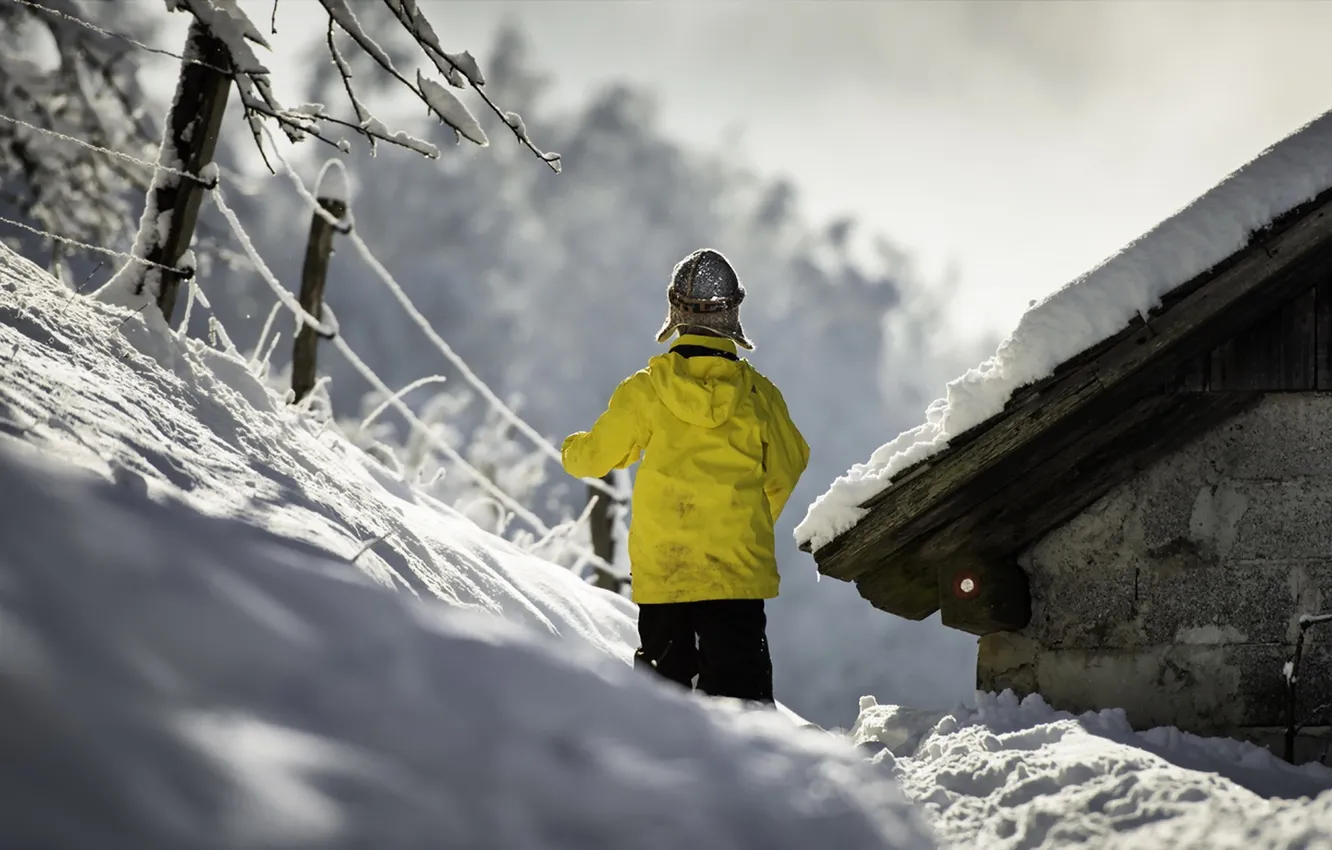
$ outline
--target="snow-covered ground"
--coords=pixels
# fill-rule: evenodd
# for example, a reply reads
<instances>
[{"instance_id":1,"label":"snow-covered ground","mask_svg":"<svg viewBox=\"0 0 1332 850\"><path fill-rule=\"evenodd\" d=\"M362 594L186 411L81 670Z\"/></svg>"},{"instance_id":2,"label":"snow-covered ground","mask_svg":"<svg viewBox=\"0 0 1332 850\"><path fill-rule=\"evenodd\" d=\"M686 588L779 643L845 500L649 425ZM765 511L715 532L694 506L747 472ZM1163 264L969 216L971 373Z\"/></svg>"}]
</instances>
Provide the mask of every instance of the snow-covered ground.
<instances>
[{"instance_id":1,"label":"snow-covered ground","mask_svg":"<svg viewBox=\"0 0 1332 850\"><path fill-rule=\"evenodd\" d=\"M947 447L949 440L1001 411L1015 389L1049 375L1057 365L1125 328L1134 316L1148 314L1165 294L1232 255L1246 245L1254 232L1332 186L1332 112L1327 113L1268 149L1179 212L1094 269L1032 306L992 357L946 385L946 395L927 406L926 421L877 449L866 463L855 465L809 507L806 517L795 529L796 541L819 548L855 525L865 515L861 505L888 487L899 472Z\"/></svg>"},{"instance_id":2,"label":"snow-covered ground","mask_svg":"<svg viewBox=\"0 0 1332 850\"><path fill-rule=\"evenodd\" d=\"M334 434L289 411L236 358L169 332L160 322L68 293L34 267L0 247L0 676L0 847L60 848L235 847L680 848L917 848L931 845L891 778L840 738L797 728L786 715L690 697L629 667L633 605L485 533L442 504L426 502Z\"/></svg>"},{"instance_id":3,"label":"snow-covered ground","mask_svg":"<svg viewBox=\"0 0 1332 850\"><path fill-rule=\"evenodd\" d=\"M633 605L480 530L446 506L422 498L335 434L285 407L239 358L174 334L150 318L70 294L44 273L0 247L0 746L0 847L95 848L455 847L460 848L1019 848L1332 847L1332 798L1287 802L1332 787L1332 770L1284 765L1258 747L1158 730L1134 734L1115 710L1073 719L1035 700L986 695L947 714L863 703L851 740L799 728L786 716L686 694L632 670Z\"/></svg>"},{"instance_id":4,"label":"snow-covered ground","mask_svg":"<svg viewBox=\"0 0 1332 850\"><path fill-rule=\"evenodd\" d=\"M1316 763L1294 768L1254 745L1222 739L1203 739L1167 728L1134 733L1119 709L1076 716L1050 709L1038 696L1019 701L1010 693L978 696L977 707L942 714L879 705L864 697L853 737L859 743L883 747L874 759L897 776L909 798L920 805L943 847L1050 850L1057 848L1171 848L1241 848L1259 850L1332 847L1332 794L1302 801L1332 787L1332 771Z\"/></svg>"},{"instance_id":5,"label":"snow-covered ground","mask_svg":"<svg viewBox=\"0 0 1332 850\"><path fill-rule=\"evenodd\" d=\"M798 729L778 714L709 705L657 684L585 645L563 644L502 620L388 592L344 560L269 533L244 520L207 517L176 498L159 504L133 481L107 482L16 457L12 448L0 447L4 542L0 565L0 846L18 848L414 847L485 848L917 848L929 846L889 775L828 735Z\"/></svg>"}]
</instances>

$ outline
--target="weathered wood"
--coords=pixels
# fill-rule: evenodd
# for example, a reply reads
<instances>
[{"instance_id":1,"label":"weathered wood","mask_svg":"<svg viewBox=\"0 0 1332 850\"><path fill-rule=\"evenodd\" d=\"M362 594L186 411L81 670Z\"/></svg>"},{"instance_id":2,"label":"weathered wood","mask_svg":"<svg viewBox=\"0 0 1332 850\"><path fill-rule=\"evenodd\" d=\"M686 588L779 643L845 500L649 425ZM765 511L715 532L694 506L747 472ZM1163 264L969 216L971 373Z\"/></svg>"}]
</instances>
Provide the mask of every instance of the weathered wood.
<instances>
[{"instance_id":1,"label":"weathered wood","mask_svg":"<svg viewBox=\"0 0 1332 850\"><path fill-rule=\"evenodd\" d=\"M1027 575L1012 558L985 559L961 557L940 564L936 572L942 625L980 636L1003 631L1019 631L1031 621L1031 599Z\"/></svg>"},{"instance_id":2,"label":"weathered wood","mask_svg":"<svg viewBox=\"0 0 1332 850\"><path fill-rule=\"evenodd\" d=\"M300 297L301 307L315 318L322 321L323 296L336 228L317 212L313 210L302 270ZM315 328L303 322L294 340L292 378L293 402L299 402L312 390L316 383L318 334ZM346 215L347 205L345 199L320 197L317 202L327 213L340 220Z\"/></svg>"},{"instance_id":3,"label":"weathered wood","mask_svg":"<svg viewBox=\"0 0 1332 850\"><path fill-rule=\"evenodd\" d=\"M1319 390L1332 390L1332 276L1325 276L1315 289L1315 387Z\"/></svg>"},{"instance_id":4,"label":"weathered wood","mask_svg":"<svg viewBox=\"0 0 1332 850\"><path fill-rule=\"evenodd\" d=\"M172 107L167 118L169 150L164 146L163 159L171 159L170 149L174 149L175 160L163 163L192 175L198 175L213 159L232 79L212 68L230 68L230 55L224 44L196 19L190 24L184 56L197 58L200 63L183 63ZM176 270L191 242L204 189L196 180L173 178L162 182L153 189L155 209L161 214L170 210L168 233L149 249L146 260ZM181 274L162 269L157 302L164 317L170 322L174 310Z\"/></svg>"},{"instance_id":5,"label":"weathered wood","mask_svg":"<svg viewBox=\"0 0 1332 850\"><path fill-rule=\"evenodd\" d=\"M1018 551L1081 512L1121 482L1184 445L1202 431L1233 416L1260 400L1262 393L1209 393L1189 396L1178 395L1149 397L1116 418L1117 431L1113 439L1099 439L1090 423L1066 440L1062 451L1013 480L1012 486L1001 489L964 512L954 511L943 526L929 535L925 553L940 560L966 553L992 553L992 557Z\"/></svg>"},{"instance_id":6,"label":"weathered wood","mask_svg":"<svg viewBox=\"0 0 1332 850\"><path fill-rule=\"evenodd\" d=\"M1244 390L1289 391L1309 390L1314 388L1316 371L1314 330L1315 290L1312 286L1295 298L1281 305L1250 328L1214 349L1210 356L1211 367L1207 389L1211 391L1240 391Z\"/></svg>"},{"instance_id":7,"label":"weathered wood","mask_svg":"<svg viewBox=\"0 0 1332 850\"><path fill-rule=\"evenodd\" d=\"M1283 346L1283 371L1280 382L1284 389L1292 391L1305 391L1314 389L1316 385L1316 287L1312 287L1282 306Z\"/></svg>"},{"instance_id":8,"label":"weathered wood","mask_svg":"<svg viewBox=\"0 0 1332 850\"><path fill-rule=\"evenodd\" d=\"M1065 448L1042 465L1022 469L997 470L996 475L1008 477L1008 485L963 513L950 504L940 505L936 515L919 518L926 526L943 515L952 521L923 539L924 548L891 554L856 583L860 594L879 609L910 619L922 619L937 610L947 598L940 594L946 570L981 556L1000 564L1011 554L1081 511L1123 479L1147 466L1152 460L1179 447L1201 429L1225 419L1257 401L1261 395L1248 392L1191 396L1153 396L1107 420L1117 436L1090 453L1086 448L1097 420L1082 420L1079 429L1061 441ZM956 627L982 635L977 629L1022 628L1012 623L1023 618L1020 607L1014 601L1009 613L995 613L987 620L978 615L959 614ZM929 594L937 595L931 604Z\"/></svg>"},{"instance_id":9,"label":"weathered wood","mask_svg":"<svg viewBox=\"0 0 1332 850\"><path fill-rule=\"evenodd\" d=\"M1176 373L1162 388L1163 393L1194 393L1203 392L1208 389L1211 366L1211 352L1189 359L1178 369Z\"/></svg>"},{"instance_id":10,"label":"weathered wood","mask_svg":"<svg viewBox=\"0 0 1332 850\"><path fill-rule=\"evenodd\" d=\"M1325 193L1265 237L1264 244L1252 244L1202 286L1152 318L1148 327L1130 328L1099 347L1098 354L1035 393L1025 394L1016 405L982 426L982 432L960 448L932 458L934 465L927 473L893 487L865 504L871 511L857 527L814 553L822 572L838 578L855 579L889 560L893 554L930 529L912 521L982 474L991 471L1005 459L1021 453L1024 467L1062 448L1048 440L1051 429L1066 418L1086 415L1094 403L1109 417L1155 391L1190 358L1201 356L1312 284L1332 266L1332 193ZM968 498L955 501L952 509L965 512L973 501L992 495L1002 482L992 475L988 488L969 488Z\"/></svg>"},{"instance_id":11,"label":"weathered wood","mask_svg":"<svg viewBox=\"0 0 1332 850\"><path fill-rule=\"evenodd\" d=\"M940 457L928 472L894 486L866 504L870 512L855 527L814 552L819 569L824 574L844 580L853 580L887 561L893 552L910 542L910 536L896 534L898 529L953 491L976 474L989 469L1022 446L1028 444L1044 430L1045 422L1056 420L1079 408L1099 393L1100 387L1094 377L1081 376L1082 383L1047 400L1039 397L1030 398L1016 414L998 420L993 428L963 447Z\"/></svg>"},{"instance_id":12,"label":"weathered wood","mask_svg":"<svg viewBox=\"0 0 1332 850\"><path fill-rule=\"evenodd\" d=\"M934 563L907 556L896 559L889 565L866 575L855 583L860 595L880 610L911 620L923 620L939 609L937 582L937 567Z\"/></svg>"},{"instance_id":13,"label":"weathered wood","mask_svg":"<svg viewBox=\"0 0 1332 850\"><path fill-rule=\"evenodd\" d=\"M1300 216L1278 233L1248 246L1233 265L1151 322L1157 333L1146 338L1120 342L1093 363L1096 376L1107 386L1122 382L1140 371L1158 366L1164 358L1173 368L1190 357L1198 355L1237 335L1282 304L1314 286L1332 270L1332 191L1322 193Z\"/></svg>"}]
</instances>

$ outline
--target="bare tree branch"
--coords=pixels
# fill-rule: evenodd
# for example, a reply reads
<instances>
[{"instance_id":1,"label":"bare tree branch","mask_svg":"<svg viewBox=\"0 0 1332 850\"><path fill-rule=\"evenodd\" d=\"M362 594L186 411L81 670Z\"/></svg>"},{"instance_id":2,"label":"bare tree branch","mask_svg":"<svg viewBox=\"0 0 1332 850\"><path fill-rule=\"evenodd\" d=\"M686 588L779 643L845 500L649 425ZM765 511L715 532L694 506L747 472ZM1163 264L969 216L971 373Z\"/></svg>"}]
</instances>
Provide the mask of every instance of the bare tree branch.
<instances>
[{"instance_id":1,"label":"bare tree branch","mask_svg":"<svg viewBox=\"0 0 1332 850\"><path fill-rule=\"evenodd\" d=\"M335 21L330 15L327 32L327 45L332 59L342 81L348 98L351 103L361 130L367 137L373 154L377 151L376 137L372 134L365 130L371 117L363 107L352 86L352 73L350 67L336 46L335 35Z\"/></svg>"}]
</instances>

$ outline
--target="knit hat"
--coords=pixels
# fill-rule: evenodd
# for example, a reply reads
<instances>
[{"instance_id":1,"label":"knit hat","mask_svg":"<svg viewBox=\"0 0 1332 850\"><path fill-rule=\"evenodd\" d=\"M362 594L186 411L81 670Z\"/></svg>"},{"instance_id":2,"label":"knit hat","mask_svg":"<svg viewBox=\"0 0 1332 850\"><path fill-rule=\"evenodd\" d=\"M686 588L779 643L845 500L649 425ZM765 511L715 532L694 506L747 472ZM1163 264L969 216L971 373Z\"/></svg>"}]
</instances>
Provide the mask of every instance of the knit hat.
<instances>
[{"instance_id":1,"label":"knit hat","mask_svg":"<svg viewBox=\"0 0 1332 850\"><path fill-rule=\"evenodd\" d=\"M698 328L712 331L732 340L742 347L751 350L755 347L745 335L739 320L739 309L746 293L731 265L720 252L710 249L699 249L687 256L674 267L668 290L669 314L657 337L657 342L664 343L681 328Z\"/></svg>"}]
</instances>

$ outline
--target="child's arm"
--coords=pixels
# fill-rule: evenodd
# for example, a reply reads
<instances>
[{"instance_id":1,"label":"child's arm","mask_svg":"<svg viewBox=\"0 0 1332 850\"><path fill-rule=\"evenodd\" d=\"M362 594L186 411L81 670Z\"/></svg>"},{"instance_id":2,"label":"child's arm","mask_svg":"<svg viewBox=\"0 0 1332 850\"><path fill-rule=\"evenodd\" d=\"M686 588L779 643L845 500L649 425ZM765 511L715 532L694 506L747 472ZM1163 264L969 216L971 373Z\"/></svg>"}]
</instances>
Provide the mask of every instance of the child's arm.
<instances>
[{"instance_id":1,"label":"child's arm","mask_svg":"<svg viewBox=\"0 0 1332 850\"><path fill-rule=\"evenodd\" d=\"M767 378L757 381L760 396L764 399L769 414L765 450L766 475L765 488L774 522L778 519L798 481L808 464L810 449L791 417L780 391Z\"/></svg>"},{"instance_id":2,"label":"child's arm","mask_svg":"<svg viewBox=\"0 0 1332 850\"><path fill-rule=\"evenodd\" d=\"M651 386L645 387L646 373L640 372L623 381L612 394L607 410L598 418L590 431L576 433L565 439L562 449L562 461L566 472L575 477L594 478L603 476L615 468L625 468L638 460L647 442L649 431L646 422L644 389L651 394Z\"/></svg>"}]
</instances>

